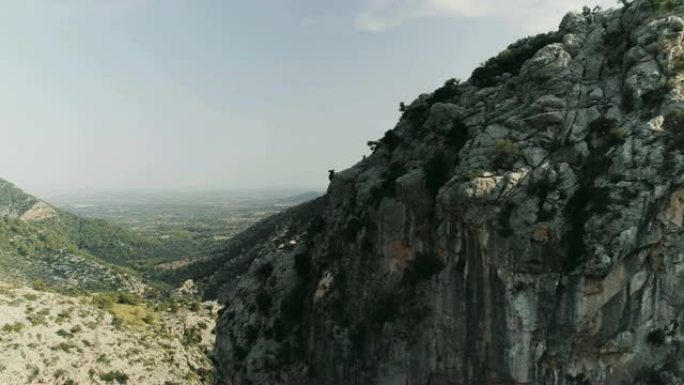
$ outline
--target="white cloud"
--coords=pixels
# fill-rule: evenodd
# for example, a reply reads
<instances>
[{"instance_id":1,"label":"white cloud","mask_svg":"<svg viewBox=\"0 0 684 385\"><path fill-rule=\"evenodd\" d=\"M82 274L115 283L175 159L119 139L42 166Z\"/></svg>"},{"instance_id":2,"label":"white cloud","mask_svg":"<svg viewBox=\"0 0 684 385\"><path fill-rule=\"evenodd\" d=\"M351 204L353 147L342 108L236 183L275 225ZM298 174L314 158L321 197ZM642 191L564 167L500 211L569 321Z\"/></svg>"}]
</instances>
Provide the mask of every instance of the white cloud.
<instances>
[{"instance_id":1,"label":"white cloud","mask_svg":"<svg viewBox=\"0 0 684 385\"><path fill-rule=\"evenodd\" d=\"M430 17L492 17L499 18L519 30L527 32L533 32L554 29L558 24L561 18L567 11L580 9L585 5L599 5L605 8L613 7L618 3L614 0L508 0L366 0L362 10L357 16L355 22L357 30L373 32L392 28L412 19Z\"/></svg>"}]
</instances>

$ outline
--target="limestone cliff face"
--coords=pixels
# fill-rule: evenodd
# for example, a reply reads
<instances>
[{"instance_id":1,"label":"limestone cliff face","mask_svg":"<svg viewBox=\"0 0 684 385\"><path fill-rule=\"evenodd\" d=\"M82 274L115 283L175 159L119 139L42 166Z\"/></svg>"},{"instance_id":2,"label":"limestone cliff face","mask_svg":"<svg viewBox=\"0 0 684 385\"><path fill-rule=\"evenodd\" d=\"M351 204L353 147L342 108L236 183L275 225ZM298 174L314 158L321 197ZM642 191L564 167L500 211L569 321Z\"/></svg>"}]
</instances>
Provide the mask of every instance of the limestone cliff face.
<instances>
[{"instance_id":1,"label":"limestone cliff face","mask_svg":"<svg viewBox=\"0 0 684 385\"><path fill-rule=\"evenodd\" d=\"M326 197L292 211L306 216L281 216L249 243L232 248L228 260L252 261L248 271L221 289L226 306L217 325L217 363L221 385L267 384L366 385L425 384L667 384L684 382L682 359L684 290L684 99L682 92L684 9L679 5L639 0L621 9L567 14L557 32L520 41L479 69L467 83L452 82L408 105L398 125L376 144L374 154L352 168L334 175Z\"/></svg>"}]
</instances>

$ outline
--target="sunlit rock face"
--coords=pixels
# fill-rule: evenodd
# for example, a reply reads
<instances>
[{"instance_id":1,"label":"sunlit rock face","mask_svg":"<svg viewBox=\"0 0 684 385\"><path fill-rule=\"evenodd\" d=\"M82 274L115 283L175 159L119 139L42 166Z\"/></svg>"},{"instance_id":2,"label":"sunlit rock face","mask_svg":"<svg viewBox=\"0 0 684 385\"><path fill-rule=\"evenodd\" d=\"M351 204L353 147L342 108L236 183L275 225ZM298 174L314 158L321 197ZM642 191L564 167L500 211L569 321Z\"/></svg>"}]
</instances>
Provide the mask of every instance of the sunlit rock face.
<instances>
[{"instance_id":1,"label":"sunlit rock face","mask_svg":"<svg viewBox=\"0 0 684 385\"><path fill-rule=\"evenodd\" d=\"M407 105L398 125L373 146L373 154L348 170L335 173L325 197L285 213L239 239L226 257L226 267L211 278L226 305L218 323L216 354L220 385L272 384L361 385L427 384L672 384L684 382L682 359L684 292L684 108L682 93L684 10L681 6L638 0L621 9L567 14L557 32L518 42L476 71L467 83L447 82L444 87Z\"/></svg>"}]
</instances>

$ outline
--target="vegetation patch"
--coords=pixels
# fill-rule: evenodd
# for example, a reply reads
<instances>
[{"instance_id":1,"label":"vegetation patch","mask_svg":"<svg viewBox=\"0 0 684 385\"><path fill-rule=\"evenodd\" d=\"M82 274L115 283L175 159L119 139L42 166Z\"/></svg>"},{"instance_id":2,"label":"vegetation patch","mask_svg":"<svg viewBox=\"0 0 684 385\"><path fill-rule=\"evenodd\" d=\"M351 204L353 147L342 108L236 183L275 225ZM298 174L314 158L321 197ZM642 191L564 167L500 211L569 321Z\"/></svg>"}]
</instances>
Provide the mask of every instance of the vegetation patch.
<instances>
[{"instance_id":1,"label":"vegetation patch","mask_svg":"<svg viewBox=\"0 0 684 385\"><path fill-rule=\"evenodd\" d=\"M62 324L70 320L71 318L71 310L69 309L65 309L61 311L60 311L55 318L55 322L58 324Z\"/></svg>"},{"instance_id":2,"label":"vegetation patch","mask_svg":"<svg viewBox=\"0 0 684 385\"><path fill-rule=\"evenodd\" d=\"M103 381L107 383L113 383L115 382L119 384L127 384L129 379L128 375L120 371L109 371L111 372L104 373L99 375L99 378Z\"/></svg>"},{"instance_id":3,"label":"vegetation patch","mask_svg":"<svg viewBox=\"0 0 684 385\"><path fill-rule=\"evenodd\" d=\"M305 312L306 308L304 298L306 298L306 285L300 283L293 289L283 302L281 306L281 318L286 324L290 325L299 323Z\"/></svg>"},{"instance_id":4,"label":"vegetation patch","mask_svg":"<svg viewBox=\"0 0 684 385\"><path fill-rule=\"evenodd\" d=\"M23 295L24 298L29 301L34 301L38 299L38 296L35 294L29 293L27 293Z\"/></svg>"},{"instance_id":5,"label":"vegetation patch","mask_svg":"<svg viewBox=\"0 0 684 385\"><path fill-rule=\"evenodd\" d=\"M73 338L73 333L70 332L63 329L61 329L56 332L56 334L59 336L66 339L70 339Z\"/></svg>"},{"instance_id":6,"label":"vegetation patch","mask_svg":"<svg viewBox=\"0 0 684 385\"><path fill-rule=\"evenodd\" d=\"M667 335L663 329L658 329L651 331L647 336L647 342L652 345L656 346L660 346L664 344L666 340Z\"/></svg>"},{"instance_id":7,"label":"vegetation patch","mask_svg":"<svg viewBox=\"0 0 684 385\"><path fill-rule=\"evenodd\" d=\"M270 294L264 290L258 292L255 300L260 313L264 314L268 314L272 305L272 298Z\"/></svg>"},{"instance_id":8,"label":"vegetation patch","mask_svg":"<svg viewBox=\"0 0 684 385\"><path fill-rule=\"evenodd\" d=\"M394 151L394 150L401 142L401 141L400 137L396 134L394 130L390 130L386 131L383 137L380 141L381 144L386 147L390 151Z\"/></svg>"},{"instance_id":9,"label":"vegetation patch","mask_svg":"<svg viewBox=\"0 0 684 385\"><path fill-rule=\"evenodd\" d=\"M460 119L456 119L452 124L452 126L447 133L445 140L446 144L452 149L458 152L464 147L467 142L469 138L469 130L466 124Z\"/></svg>"},{"instance_id":10,"label":"vegetation patch","mask_svg":"<svg viewBox=\"0 0 684 385\"><path fill-rule=\"evenodd\" d=\"M563 270L568 273L584 263L588 256L588 249L584 238L586 234L585 225L591 214L600 214L605 213L610 202L609 188L596 185L596 179L607 172L612 165L612 161L606 154L607 149L612 145L613 141L599 140L590 142L590 152L579 174L579 186L564 208L564 213L571 230L564 235L563 240L566 250L566 256L563 263ZM601 117L590 124L590 131L600 136L611 132L617 125L615 121Z\"/></svg>"},{"instance_id":11,"label":"vegetation patch","mask_svg":"<svg viewBox=\"0 0 684 385\"><path fill-rule=\"evenodd\" d=\"M81 351L74 343L70 342L60 342L60 343L52 347L53 350L59 350L63 351L67 353L71 353L73 349L74 350L81 352Z\"/></svg>"},{"instance_id":12,"label":"vegetation patch","mask_svg":"<svg viewBox=\"0 0 684 385\"><path fill-rule=\"evenodd\" d=\"M350 328L349 333L349 340L351 344L352 351L358 354L362 353L365 349L366 345L368 341L368 329L365 323L358 323Z\"/></svg>"},{"instance_id":13,"label":"vegetation patch","mask_svg":"<svg viewBox=\"0 0 684 385\"><path fill-rule=\"evenodd\" d=\"M502 237L506 237L513 236L514 232L509 221L517 208L516 204L511 202L507 202L501 209L497 218L498 225L497 226L497 233Z\"/></svg>"},{"instance_id":14,"label":"vegetation patch","mask_svg":"<svg viewBox=\"0 0 684 385\"><path fill-rule=\"evenodd\" d=\"M263 264L257 268L256 273L257 277L262 281L268 280L267 279L272 275L274 268L272 262L268 262Z\"/></svg>"},{"instance_id":15,"label":"vegetation patch","mask_svg":"<svg viewBox=\"0 0 684 385\"><path fill-rule=\"evenodd\" d=\"M396 297L394 294L388 294L379 298L376 302L373 313L373 320L376 325L381 326L387 323L395 321L399 317L400 313L400 306Z\"/></svg>"},{"instance_id":16,"label":"vegetation patch","mask_svg":"<svg viewBox=\"0 0 684 385\"><path fill-rule=\"evenodd\" d=\"M117 303L119 304L134 305L132 306L140 305L143 301L142 297L140 295L132 293L120 292L122 293L118 293Z\"/></svg>"},{"instance_id":17,"label":"vegetation patch","mask_svg":"<svg viewBox=\"0 0 684 385\"><path fill-rule=\"evenodd\" d=\"M621 92L621 104L624 111L628 113L634 111L635 107L635 98L633 93L628 87L624 87Z\"/></svg>"},{"instance_id":18,"label":"vegetation patch","mask_svg":"<svg viewBox=\"0 0 684 385\"><path fill-rule=\"evenodd\" d=\"M310 239L314 236L324 231L326 226L325 221L321 215L315 215L310 222L306 232L309 237L308 239Z\"/></svg>"},{"instance_id":19,"label":"vegetation patch","mask_svg":"<svg viewBox=\"0 0 684 385\"><path fill-rule=\"evenodd\" d=\"M43 280L39 279L37 280L35 280L32 284L33 289L39 291L44 291L46 288L45 282Z\"/></svg>"},{"instance_id":20,"label":"vegetation patch","mask_svg":"<svg viewBox=\"0 0 684 385\"><path fill-rule=\"evenodd\" d=\"M103 309L107 309L111 307L112 307L115 302L112 295L104 294L96 294L91 297L91 303L98 308Z\"/></svg>"},{"instance_id":21,"label":"vegetation patch","mask_svg":"<svg viewBox=\"0 0 684 385\"><path fill-rule=\"evenodd\" d=\"M441 187L448 181L449 173L449 165L445 155L441 152L439 152L424 164L423 168L426 179L426 186L430 194L434 197L436 197Z\"/></svg>"},{"instance_id":22,"label":"vegetation patch","mask_svg":"<svg viewBox=\"0 0 684 385\"><path fill-rule=\"evenodd\" d=\"M590 212L600 213L605 211L607 205L609 192L607 188L598 188L588 184L583 184L570 199L565 209L565 214L571 227L571 231L569 232L564 240L567 248L567 255L564 261L564 271L568 272L571 271L586 260L587 252L586 244L584 237L586 233L585 224L589 218Z\"/></svg>"},{"instance_id":23,"label":"vegetation patch","mask_svg":"<svg viewBox=\"0 0 684 385\"><path fill-rule=\"evenodd\" d=\"M538 197L538 219L541 221L546 221L552 219L557 213L553 210L544 210L544 204L549 194L556 189L556 185L544 179L545 180L534 180L529 183L527 190L529 195Z\"/></svg>"},{"instance_id":24,"label":"vegetation patch","mask_svg":"<svg viewBox=\"0 0 684 385\"><path fill-rule=\"evenodd\" d=\"M182 342L184 346L188 347L193 345L197 345L201 344L202 340L202 335L200 327L189 327L184 329L183 337Z\"/></svg>"},{"instance_id":25,"label":"vegetation patch","mask_svg":"<svg viewBox=\"0 0 684 385\"><path fill-rule=\"evenodd\" d=\"M429 280L443 270L445 266L444 261L435 254L428 254L418 253L412 261L411 261L404 274L404 279L408 282L413 284Z\"/></svg>"},{"instance_id":26,"label":"vegetation patch","mask_svg":"<svg viewBox=\"0 0 684 385\"><path fill-rule=\"evenodd\" d=\"M654 368L644 368L639 371L635 377L635 384L654 385L668 385L671 383L664 376L661 371Z\"/></svg>"},{"instance_id":27,"label":"vegetation patch","mask_svg":"<svg viewBox=\"0 0 684 385\"><path fill-rule=\"evenodd\" d=\"M669 112L664 118L663 127L670 136L669 146L674 149L680 149L684 148L684 109L680 109Z\"/></svg>"},{"instance_id":28,"label":"vegetation patch","mask_svg":"<svg viewBox=\"0 0 684 385\"><path fill-rule=\"evenodd\" d=\"M380 140L374 141L368 141L367 145L370 149L372 153L375 153L380 147L388 149L391 153L401 142L400 137L392 130L388 130Z\"/></svg>"},{"instance_id":29,"label":"vegetation patch","mask_svg":"<svg viewBox=\"0 0 684 385\"><path fill-rule=\"evenodd\" d=\"M356 237L360 232L363 228L363 224L359 218L355 217L351 217L347 222L345 228L345 233L348 239L352 240L356 239Z\"/></svg>"},{"instance_id":30,"label":"vegetation patch","mask_svg":"<svg viewBox=\"0 0 684 385\"><path fill-rule=\"evenodd\" d=\"M494 162L496 166L501 169L508 170L512 170L516 161L520 158L520 146L516 143L510 140L504 139L497 139L495 143L495 153Z\"/></svg>"},{"instance_id":31,"label":"vegetation patch","mask_svg":"<svg viewBox=\"0 0 684 385\"><path fill-rule=\"evenodd\" d=\"M21 332L24 328L25 326L23 323L17 322L16 323L8 324L3 325L2 329L2 332L9 333L17 333Z\"/></svg>"},{"instance_id":32,"label":"vegetation patch","mask_svg":"<svg viewBox=\"0 0 684 385\"><path fill-rule=\"evenodd\" d=\"M443 102L451 100L460 96L459 86L460 84L460 80L453 78L446 81L443 87L438 89L433 93L431 102L434 103Z\"/></svg>"},{"instance_id":33,"label":"vegetation patch","mask_svg":"<svg viewBox=\"0 0 684 385\"><path fill-rule=\"evenodd\" d=\"M645 107L650 109L655 108L661 105L666 99L668 95L671 90L670 86L666 84L660 87L654 89L643 94L641 98Z\"/></svg>"},{"instance_id":34,"label":"vegetation patch","mask_svg":"<svg viewBox=\"0 0 684 385\"><path fill-rule=\"evenodd\" d=\"M40 369L39 368L35 366L31 366L30 369L29 367L30 373L28 377L28 382L31 383L35 380L36 380L40 373Z\"/></svg>"},{"instance_id":35,"label":"vegetation patch","mask_svg":"<svg viewBox=\"0 0 684 385\"><path fill-rule=\"evenodd\" d=\"M12 184L0 179L0 190L3 192L0 195L0 207L6 207L10 211L21 215L39 201L35 198L27 195L23 191Z\"/></svg>"},{"instance_id":36,"label":"vegetation patch","mask_svg":"<svg viewBox=\"0 0 684 385\"><path fill-rule=\"evenodd\" d=\"M295 271L298 277L303 280L307 278L311 270L311 259L309 253L299 253L295 255L294 265Z\"/></svg>"},{"instance_id":37,"label":"vegetation patch","mask_svg":"<svg viewBox=\"0 0 684 385\"><path fill-rule=\"evenodd\" d=\"M473 85L480 88L493 86L497 84L497 78L504 73L509 73L514 76L518 75L524 63L535 55L537 51L546 46L560 41L561 36L555 32L550 32L519 40L500 53L495 57L489 59L479 67L473 71L470 81Z\"/></svg>"},{"instance_id":38,"label":"vegetation patch","mask_svg":"<svg viewBox=\"0 0 684 385\"><path fill-rule=\"evenodd\" d=\"M604 117L599 117L590 123L589 127L591 132L599 142L595 147L606 148L618 144L623 143L626 135L625 130L618 126L617 120Z\"/></svg>"},{"instance_id":39,"label":"vegetation patch","mask_svg":"<svg viewBox=\"0 0 684 385\"><path fill-rule=\"evenodd\" d=\"M376 207L381 203L384 198L389 197L394 197L396 194L396 179L406 174L407 170L401 163L394 162L389 165L388 170L383 173L383 178L382 183L371 190L370 195L369 203ZM368 221L364 221L368 225Z\"/></svg>"},{"instance_id":40,"label":"vegetation patch","mask_svg":"<svg viewBox=\"0 0 684 385\"><path fill-rule=\"evenodd\" d=\"M650 3L654 11L658 13L667 12L671 11L682 4L682 0L650 0Z\"/></svg>"},{"instance_id":41,"label":"vegetation patch","mask_svg":"<svg viewBox=\"0 0 684 385\"><path fill-rule=\"evenodd\" d=\"M42 325L46 325L47 323L47 317L50 313L50 309L41 309L41 310L29 316L29 320L33 326Z\"/></svg>"},{"instance_id":42,"label":"vegetation patch","mask_svg":"<svg viewBox=\"0 0 684 385\"><path fill-rule=\"evenodd\" d=\"M684 72L684 54L680 54L672 59L672 65L674 72Z\"/></svg>"},{"instance_id":43,"label":"vegetation patch","mask_svg":"<svg viewBox=\"0 0 684 385\"><path fill-rule=\"evenodd\" d=\"M155 311L143 305L114 304L113 306L107 309L113 316L113 324L126 324L134 327L143 328L155 318Z\"/></svg>"},{"instance_id":44,"label":"vegetation patch","mask_svg":"<svg viewBox=\"0 0 684 385\"><path fill-rule=\"evenodd\" d=\"M606 32L604 36L604 42L606 47L610 48L606 50L607 54L607 65L611 68L619 68L622 66L622 62L624 55L630 44L629 40L629 36L625 29L621 28L618 30Z\"/></svg>"}]
</instances>

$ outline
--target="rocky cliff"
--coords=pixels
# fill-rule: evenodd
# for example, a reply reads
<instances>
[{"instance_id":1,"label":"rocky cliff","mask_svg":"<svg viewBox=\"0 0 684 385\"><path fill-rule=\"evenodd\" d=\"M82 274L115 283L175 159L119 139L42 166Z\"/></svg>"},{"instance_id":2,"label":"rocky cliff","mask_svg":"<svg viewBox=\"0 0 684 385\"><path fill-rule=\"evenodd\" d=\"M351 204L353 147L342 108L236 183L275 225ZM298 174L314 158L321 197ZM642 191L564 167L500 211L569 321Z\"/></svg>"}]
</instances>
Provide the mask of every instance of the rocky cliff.
<instances>
[{"instance_id":1,"label":"rocky cliff","mask_svg":"<svg viewBox=\"0 0 684 385\"><path fill-rule=\"evenodd\" d=\"M361 385L431 384L671 384L684 382L683 352L684 268L684 54L684 8L676 0L638 0L614 11L589 10L565 16L558 31L518 41L476 70L467 82L452 81L406 106L399 124L373 145L373 154L348 170L334 174L326 197L281 215L229 250L224 271L211 278L226 305L218 323L216 354L220 385L270 384ZM243 272L230 270L246 261L250 264Z\"/></svg>"}]
</instances>

